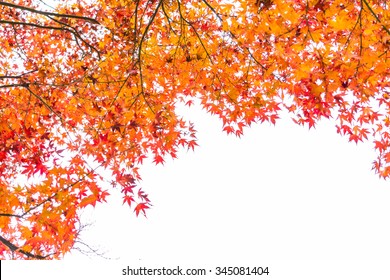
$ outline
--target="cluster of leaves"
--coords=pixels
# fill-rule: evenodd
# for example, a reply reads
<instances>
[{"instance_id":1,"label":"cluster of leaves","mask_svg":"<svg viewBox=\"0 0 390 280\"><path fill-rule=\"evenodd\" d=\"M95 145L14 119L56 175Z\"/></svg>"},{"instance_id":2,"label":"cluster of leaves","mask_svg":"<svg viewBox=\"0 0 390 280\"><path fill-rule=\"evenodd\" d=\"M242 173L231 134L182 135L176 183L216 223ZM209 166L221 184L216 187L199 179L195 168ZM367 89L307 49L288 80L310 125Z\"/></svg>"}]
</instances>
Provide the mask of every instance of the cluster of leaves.
<instances>
[{"instance_id":1,"label":"cluster of leaves","mask_svg":"<svg viewBox=\"0 0 390 280\"><path fill-rule=\"evenodd\" d=\"M102 172L110 171L114 177L113 188L118 187L123 194L123 202L134 208L137 215L150 207L150 200L142 189L135 190L139 177L138 168L146 157L152 157L156 164L163 163L167 156L175 158L179 147L193 149L197 146L194 125L178 116L175 109L181 102L189 106L199 99L203 108L221 118L224 132L241 136L244 128L255 122L275 123L281 110L289 111L296 123L313 127L320 118L335 118L337 131L356 143L371 136L379 157L374 163L374 170L385 178L390 176L390 63L390 13L386 0L252 0L124 0L60 1L51 7L40 0L18 0L11 2L0 2L0 241L0 256L4 258L59 258L73 248L79 233L79 209L104 201L108 193Z\"/></svg>"}]
</instances>

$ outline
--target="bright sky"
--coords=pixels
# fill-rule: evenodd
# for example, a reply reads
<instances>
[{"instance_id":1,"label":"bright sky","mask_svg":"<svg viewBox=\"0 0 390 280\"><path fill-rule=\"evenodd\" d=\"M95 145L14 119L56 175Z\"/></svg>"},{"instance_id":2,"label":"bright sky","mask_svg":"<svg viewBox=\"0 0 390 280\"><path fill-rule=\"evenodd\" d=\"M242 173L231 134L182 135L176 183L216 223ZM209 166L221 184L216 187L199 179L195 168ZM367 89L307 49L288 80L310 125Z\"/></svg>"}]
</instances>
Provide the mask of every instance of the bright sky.
<instances>
[{"instance_id":1,"label":"bright sky","mask_svg":"<svg viewBox=\"0 0 390 280\"><path fill-rule=\"evenodd\" d=\"M361 260L390 259L390 187L387 181L381 180L371 169L375 154L370 143L355 145L338 135L332 121L323 121L314 129L299 127L286 117L273 126L268 124L257 125L247 130L241 139L221 133L221 122L216 118L195 110L185 110L188 117L193 120L198 131L199 147L194 151L183 151L177 160L169 161L163 166L145 165L141 170L143 189L149 193L153 206L147 213L147 217L137 217L126 205L122 206L122 197L113 193L108 204L98 205L93 211L84 213L84 222L93 221L95 225L84 232L83 238L85 242L106 252L105 257L123 260L179 259L184 260L249 260L260 259ZM77 252L64 258L68 260L88 259Z\"/></svg>"}]
</instances>

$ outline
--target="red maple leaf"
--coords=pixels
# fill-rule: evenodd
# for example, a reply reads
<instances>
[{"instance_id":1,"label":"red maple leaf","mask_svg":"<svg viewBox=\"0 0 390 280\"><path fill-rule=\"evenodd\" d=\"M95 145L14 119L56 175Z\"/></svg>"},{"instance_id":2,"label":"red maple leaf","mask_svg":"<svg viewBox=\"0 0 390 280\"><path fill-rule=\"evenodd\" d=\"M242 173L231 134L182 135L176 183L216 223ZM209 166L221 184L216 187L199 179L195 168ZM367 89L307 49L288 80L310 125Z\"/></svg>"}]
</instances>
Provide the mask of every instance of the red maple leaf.
<instances>
[{"instance_id":1,"label":"red maple leaf","mask_svg":"<svg viewBox=\"0 0 390 280\"><path fill-rule=\"evenodd\" d=\"M133 196L125 195L127 196L124 196L123 200L123 204L127 203L131 208L131 203L136 201L133 199Z\"/></svg>"},{"instance_id":2,"label":"red maple leaf","mask_svg":"<svg viewBox=\"0 0 390 280\"><path fill-rule=\"evenodd\" d=\"M158 155L155 156L153 161L156 165L162 163L160 164L164 164L165 161L164 160L162 156Z\"/></svg>"},{"instance_id":3,"label":"red maple leaf","mask_svg":"<svg viewBox=\"0 0 390 280\"><path fill-rule=\"evenodd\" d=\"M136 212L136 216L138 216L140 212L141 210L146 218L145 208L146 209L151 208L145 203L140 203L135 207L134 212Z\"/></svg>"}]
</instances>

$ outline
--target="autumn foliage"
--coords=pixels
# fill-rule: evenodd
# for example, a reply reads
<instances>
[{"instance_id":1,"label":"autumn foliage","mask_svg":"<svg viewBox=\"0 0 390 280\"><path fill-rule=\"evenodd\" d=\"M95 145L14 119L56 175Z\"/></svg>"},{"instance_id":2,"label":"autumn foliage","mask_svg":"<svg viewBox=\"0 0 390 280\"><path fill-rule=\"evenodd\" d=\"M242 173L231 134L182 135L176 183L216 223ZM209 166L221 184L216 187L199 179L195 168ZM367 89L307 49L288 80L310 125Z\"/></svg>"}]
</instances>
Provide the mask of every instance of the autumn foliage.
<instances>
[{"instance_id":1,"label":"autumn foliage","mask_svg":"<svg viewBox=\"0 0 390 280\"><path fill-rule=\"evenodd\" d=\"M275 124L281 111L288 111L296 123L313 127L322 118L334 118L337 131L355 143L368 139L373 142L378 156L372 168L386 179L390 174L390 22L389 2L385 0L196 0L111 0L59 1L52 7L54 1L16 0L0 4L0 258L32 258L45 259L60 258L72 249L79 236L79 209L105 201L111 187L123 192L123 202L131 206L137 216L150 207L149 197L136 185L140 178L137 169L148 156L157 164L163 163L166 157L175 157L179 148L193 149L197 146L194 126L176 113L175 108L180 104L191 105L198 101L210 113L219 116L227 133L242 136L244 128L254 123L268 122Z\"/></svg>"}]
</instances>

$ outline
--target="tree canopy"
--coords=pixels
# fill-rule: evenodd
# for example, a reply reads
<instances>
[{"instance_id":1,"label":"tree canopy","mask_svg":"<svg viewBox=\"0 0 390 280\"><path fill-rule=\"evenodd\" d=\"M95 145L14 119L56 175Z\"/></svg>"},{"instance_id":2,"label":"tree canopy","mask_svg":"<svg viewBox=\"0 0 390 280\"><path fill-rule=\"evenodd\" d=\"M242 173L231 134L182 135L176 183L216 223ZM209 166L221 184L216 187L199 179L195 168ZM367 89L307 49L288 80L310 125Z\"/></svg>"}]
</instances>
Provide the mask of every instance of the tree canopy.
<instances>
[{"instance_id":1,"label":"tree canopy","mask_svg":"<svg viewBox=\"0 0 390 280\"><path fill-rule=\"evenodd\" d=\"M287 111L297 124L312 127L322 118L334 118L336 131L356 143L368 139L378 152L372 168L383 178L390 177L390 20L389 5L386 0L197 0L94 0L66 1L17 0L0 4L0 258L28 258L45 259L60 258L74 247L79 235L80 220L79 209L105 201L110 188L119 188L123 194L123 202L132 207L137 216L151 206L148 195L136 185L139 179L138 168L148 156L160 165L168 157L175 158L179 148L194 149L197 144L195 126L176 112L177 105L190 106L198 100L204 109L220 118L227 133L242 136L244 128L254 123L269 122L276 125L280 111ZM113 180L107 183L106 172L113 175Z\"/></svg>"}]
</instances>

